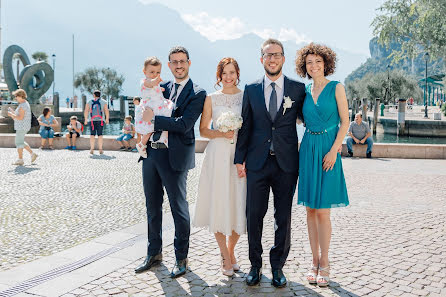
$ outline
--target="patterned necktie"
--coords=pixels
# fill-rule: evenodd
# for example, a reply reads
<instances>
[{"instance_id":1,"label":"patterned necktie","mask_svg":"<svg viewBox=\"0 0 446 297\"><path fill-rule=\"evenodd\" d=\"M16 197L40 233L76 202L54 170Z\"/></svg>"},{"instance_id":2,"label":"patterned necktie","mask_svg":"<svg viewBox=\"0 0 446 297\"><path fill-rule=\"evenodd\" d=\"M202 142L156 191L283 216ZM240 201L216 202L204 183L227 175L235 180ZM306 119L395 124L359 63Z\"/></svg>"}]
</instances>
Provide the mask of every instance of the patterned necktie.
<instances>
[{"instance_id":1,"label":"patterned necktie","mask_svg":"<svg viewBox=\"0 0 446 297\"><path fill-rule=\"evenodd\" d=\"M180 85L181 84L175 83L175 90L171 101L175 104L176 104L177 96L177 92ZM160 138L162 133L162 131L155 131L153 135L153 142L157 142Z\"/></svg>"},{"instance_id":2,"label":"patterned necktie","mask_svg":"<svg viewBox=\"0 0 446 297\"><path fill-rule=\"evenodd\" d=\"M273 122L275 118L277 113L277 94L275 88L275 84L273 81L271 84L272 90L270 98L269 107L269 112L272 120ZM273 141L271 141L270 150L273 151L274 151Z\"/></svg>"}]
</instances>

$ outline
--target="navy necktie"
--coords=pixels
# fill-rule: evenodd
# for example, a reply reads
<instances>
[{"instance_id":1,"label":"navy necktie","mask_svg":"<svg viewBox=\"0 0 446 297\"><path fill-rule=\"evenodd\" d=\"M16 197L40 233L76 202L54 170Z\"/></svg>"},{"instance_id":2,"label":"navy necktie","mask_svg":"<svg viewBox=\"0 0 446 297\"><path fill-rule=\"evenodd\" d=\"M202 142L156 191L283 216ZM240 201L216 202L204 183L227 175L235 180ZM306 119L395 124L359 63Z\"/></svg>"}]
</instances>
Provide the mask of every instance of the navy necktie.
<instances>
[{"instance_id":1,"label":"navy necktie","mask_svg":"<svg viewBox=\"0 0 446 297\"><path fill-rule=\"evenodd\" d=\"M272 121L273 121L273 123L277 113L277 94L275 88L275 84L273 81L271 84L272 90L270 98L269 107L269 111ZM270 149L273 151L274 151L273 141L271 141Z\"/></svg>"},{"instance_id":2,"label":"navy necktie","mask_svg":"<svg viewBox=\"0 0 446 297\"><path fill-rule=\"evenodd\" d=\"M175 83L175 89L174 93L172 97L172 101L175 105L176 104L177 96L177 92L180 85L181 84ZM162 133L162 131L155 131L153 135L153 142L157 142L160 138Z\"/></svg>"}]
</instances>

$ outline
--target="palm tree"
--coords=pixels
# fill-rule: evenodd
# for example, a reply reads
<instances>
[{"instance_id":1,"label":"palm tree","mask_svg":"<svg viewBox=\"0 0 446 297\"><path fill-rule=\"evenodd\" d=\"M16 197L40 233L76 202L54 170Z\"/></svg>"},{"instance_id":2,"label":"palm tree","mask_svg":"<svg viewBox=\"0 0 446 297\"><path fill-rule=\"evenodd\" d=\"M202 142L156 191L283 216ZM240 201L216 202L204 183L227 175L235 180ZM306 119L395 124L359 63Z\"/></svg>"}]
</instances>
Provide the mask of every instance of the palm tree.
<instances>
[{"instance_id":1,"label":"palm tree","mask_svg":"<svg viewBox=\"0 0 446 297\"><path fill-rule=\"evenodd\" d=\"M38 61L41 61L48 62L48 55L44 52L38 51L32 54L32 58Z\"/></svg>"},{"instance_id":2,"label":"palm tree","mask_svg":"<svg viewBox=\"0 0 446 297\"><path fill-rule=\"evenodd\" d=\"M74 83L74 87L79 89L83 92L87 92L91 94L96 90L100 90L102 94L106 96L107 100L111 97L117 98L119 94L122 89L122 85L125 79L124 79L123 75L118 74L115 69L105 68L89 67L83 72L76 75Z\"/></svg>"}]
</instances>

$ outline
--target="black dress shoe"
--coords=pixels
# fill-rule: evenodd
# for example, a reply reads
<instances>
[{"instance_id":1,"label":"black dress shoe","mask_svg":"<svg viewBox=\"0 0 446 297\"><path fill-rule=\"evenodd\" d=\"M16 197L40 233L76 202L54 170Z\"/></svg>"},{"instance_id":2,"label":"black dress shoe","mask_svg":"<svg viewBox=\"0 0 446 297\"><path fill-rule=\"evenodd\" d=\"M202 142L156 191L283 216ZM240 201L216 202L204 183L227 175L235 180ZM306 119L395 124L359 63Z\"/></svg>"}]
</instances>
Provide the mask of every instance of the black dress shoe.
<instances>
[{"instance_id":1,"label":"black dress shoe","mask_svg":"<svg viewBox=\"0 0 446 297\"><path fill-rule=\"evenodd\" d=\"M372 154L373 153L369 152L367 153L366 154L367 159L368 158L372 158Z\"/></svg>"},{"instance_id":2,"label":"black dress shoe","mask_svg":"<svg viewBox=\"0 0 446 297\"><path fill-rule=\"evenodd\" d=\"M182 260L177 260L175 265L170 274L171 278L175 278L185 274L187 270L188 259L187 258Z\"/></svg>"},{"instance_id":3,"label":"black dress shoe","mask_svg":"<svg viewBox=\"0 0 446 297\"><path fill-rule=\"evenodd\" d=\"M279 288L284 287L286 286L287 282L286 278L283 273L282 269L274 269L276 270L272 270L273 280L272 278L272 283L274 286Z\"/></svg>"},{"instance_id":4,"label":"black dress shoe","mask_svg":"<svg viewBox=\"0 0 446 297\"><path fill-rule=\"evenodd\" d=\"M162 253L155 255L149 255L145 258L144 262L135 268L135 273L140 273L145 271L156 265L160 264L162 260Z\"/></svg>"},{"instance_id":5,"label":"black dress shoe","mask_svg":"<svg viewBox=\"0 0 446 297\"><path fill-rule=\"evenodd\" d=\"M251 269L247 277L246 278L246 283L248 286L252 286L256 285L260 283L261 273L261 269L256 267L251 267Z\"/></svg>"}]
</instances>

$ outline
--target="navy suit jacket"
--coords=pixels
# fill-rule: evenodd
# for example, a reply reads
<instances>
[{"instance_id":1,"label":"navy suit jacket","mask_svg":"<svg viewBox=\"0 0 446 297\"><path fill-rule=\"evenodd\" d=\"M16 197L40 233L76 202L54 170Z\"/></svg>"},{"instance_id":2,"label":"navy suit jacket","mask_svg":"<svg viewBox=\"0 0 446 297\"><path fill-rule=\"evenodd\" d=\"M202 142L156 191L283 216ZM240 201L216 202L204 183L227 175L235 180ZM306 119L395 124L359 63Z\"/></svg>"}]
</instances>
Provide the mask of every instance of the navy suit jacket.
<instances>
[{"instance_id":1,"label":"navy suit jacket","mask_svg":"<svg viewBox=\"0 0 446 297\"><path fill-rule=\"evenodd\" d=\"M271 143L273 140L275 154L279 167L286 172L298 172L299 165L298 144L298 140L296 128L296 123L297 117L303 121L302 109L305 96L305 84L290 79L284 76L284 99L276 115L275 119L271 119L270 114L267 109L264 96L264 80L263 78L251 84L246 85L244 91L242 110L243 125L238 133L234 162L236 164L242 164L246 161L246 169L256 171L262 169L268 156ZM294 102L291 107L286 109L284 114L283 104L285 101L285 97L289 97Z\"/></svg>"},{"instance_id":2,"label":"navy suit jacket","mask_svg":"<svg viewBox=\"0 0 446 297\"><path fill-rule=\"evenodd\" d=\"M169 162L172 169L176 171L184 171L195 167L195 142L194 125L202 112L204 103L206 96L206 92L197 85L193 83L190 78L177 99L175 108L172 112L171 117L155 116L155 122L154 131L168 131L168 142ZM163 92L164 98L169 98L175 83L171 81L160 85L166 90Z\"/></svg>"}]
</instances>

